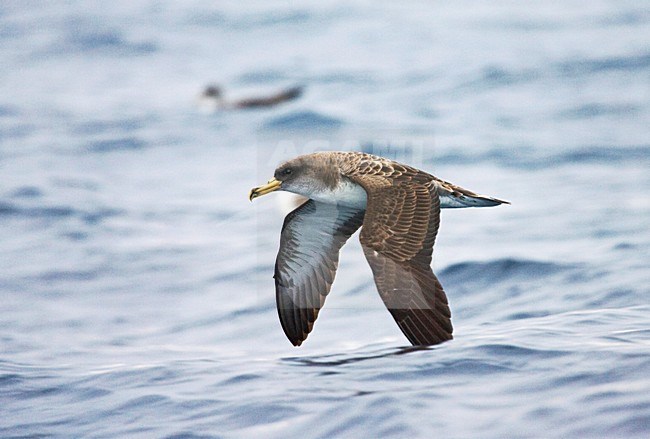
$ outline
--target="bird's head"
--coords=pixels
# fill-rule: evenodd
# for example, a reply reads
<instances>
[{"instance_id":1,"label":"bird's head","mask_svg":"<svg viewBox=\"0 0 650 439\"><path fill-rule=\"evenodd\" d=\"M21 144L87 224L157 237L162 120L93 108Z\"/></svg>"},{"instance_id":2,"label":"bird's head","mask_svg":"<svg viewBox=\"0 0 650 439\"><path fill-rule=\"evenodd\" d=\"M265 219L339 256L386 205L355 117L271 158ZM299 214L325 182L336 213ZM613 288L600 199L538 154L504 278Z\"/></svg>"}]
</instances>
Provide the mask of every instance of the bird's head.
<instances>
[{"instance_id":1,"label":"bird's head","mask_svg":"<svg viewBox=\"0 0 650 439\"><path fill-rule=\"evenodd\" d=\"M222 96L222 92L220 87L214 84L211 84L207 86L206 87L201 95L206 98L220 99Z\"/></svg>"},{"instance_id":2,"label":"bird's head","mask_svg":"<svg viewBox=\"0 0 650 439\"><path fill-rule=\"evenodd\" d=\"M317 153L298 157L283 163L277 167L274 173L274 177L267 184L256 187L251 190L248 197L251 201L255 198L277 190L282 190L309 197L315 192L326 188L335 186L338 182L339 174L337 168L329 161L319 160L320 156Z\"/></svg>"}]
</instances>

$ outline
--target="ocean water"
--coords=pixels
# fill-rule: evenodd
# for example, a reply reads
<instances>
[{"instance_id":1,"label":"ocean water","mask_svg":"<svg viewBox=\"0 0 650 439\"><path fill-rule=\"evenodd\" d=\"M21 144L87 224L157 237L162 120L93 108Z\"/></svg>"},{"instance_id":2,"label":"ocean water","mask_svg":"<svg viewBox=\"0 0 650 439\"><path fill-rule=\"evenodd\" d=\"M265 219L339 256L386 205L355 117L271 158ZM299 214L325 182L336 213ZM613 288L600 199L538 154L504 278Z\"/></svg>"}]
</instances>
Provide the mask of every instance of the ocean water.
<instances>
[{"instance_id":1,"label":"ocean water","mask_svg":"<svg viewBox=\"0 0 650 439\"><path fill-rule=\"evenodd\" d=\"M0 437L108 438L375 437L606 437L650 437L650 12L645 1L446 2L418 1L407 3L328 0L294 7L283 2L72 1L52 3L8 0L0 6ZM275 194L249 204L247 190L269 178L278 161L312 150L366 150L404 161L469 189L512 201L512 206L444 211L432 262L451 302L456 339L428 349L411 348L380 301L356 237L343 248L337 280L311 335L301 348L293 348L283 335L274 304L273 267L284 211ZM272 109L206 113L195 107L196 95L206 83L220 82L229 97L250 96L301 83L306 89L301 99Z\"/></svg>"}]
</instances>

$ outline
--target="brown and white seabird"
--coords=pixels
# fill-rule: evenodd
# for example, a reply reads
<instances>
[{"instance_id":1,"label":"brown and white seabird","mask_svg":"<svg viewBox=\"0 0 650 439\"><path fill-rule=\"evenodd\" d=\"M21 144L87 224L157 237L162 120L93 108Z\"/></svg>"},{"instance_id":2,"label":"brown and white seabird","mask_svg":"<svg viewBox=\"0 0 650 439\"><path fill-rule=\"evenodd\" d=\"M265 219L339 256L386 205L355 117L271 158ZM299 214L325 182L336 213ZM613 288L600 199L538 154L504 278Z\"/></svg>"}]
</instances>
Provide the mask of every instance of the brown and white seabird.
<instances>
[{"instance_id":1,"label":"brown and white seabird","mask_svg":"<svg viewBox=\"0 0 650 439\"><path fill-rule=\"evenodd\" d=\"M372 271L377 289L384 303L406 337L414 345L433 345L452 339L451 313L444 290L431 269L432 251L439 225L441 208L481 207L494 206L509 202L473 193L415 168L384 158L360 152L319 152L297 157L280 165L269 182L250 191L250 200L277 190L289 191L307 197L308 201L287 215L281 233L280 247L275 266L276 303L283 330L293 345L298 346L307 338L330 290L337 269L340 249L352 234L361 227L360 240L363 251Z\"/></svg>"},{"instance_id":2,"label":"brown and white seabird","mask_svg":"<svg viewBox=\"0 0 650 439\"><path fill-rule=\"evenodd\" d=\"M265 96L258 96L229 101L224 98L222 90L219 86L210 83L203 91L199 97L199 107L212 111L219 109L249 109L270 107L296 99L302 95L303 91L303 87L299 86L290 87Z\"/></svg>"}]
</instances>

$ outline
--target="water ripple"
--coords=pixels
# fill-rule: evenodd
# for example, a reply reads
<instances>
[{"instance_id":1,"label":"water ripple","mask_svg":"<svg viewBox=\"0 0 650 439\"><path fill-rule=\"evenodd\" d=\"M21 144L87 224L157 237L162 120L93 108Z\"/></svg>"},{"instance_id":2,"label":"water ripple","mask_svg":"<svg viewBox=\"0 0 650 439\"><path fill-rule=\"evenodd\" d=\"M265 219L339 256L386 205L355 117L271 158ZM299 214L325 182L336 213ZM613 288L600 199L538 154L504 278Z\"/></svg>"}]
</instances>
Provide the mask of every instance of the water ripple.
<instances>
[{"instance_id":1,"label":"water ripple","mask_svg":"<svg viewBox=\"0 0 650 439\"><path fill-rule=\"evenodd\" d=\"M331 130L341 127L344 123L341 119L326 115L313 111L298 111L283 115L274 117L264 123L264 129L269 130L310 130L308 131Z\"/></svg>"},{"instance_id":2,"label":"water ripple","mask_svg":"<svg viewBox=\"0 0 650 439\"><path fill-rule=\"evenodd\" d=\"M447 267L440 272L441 277L460 283L467 280L477 281L478 279L489 278L491 282L502 281L506 279L519 277L536 279L574 268L573 266L549 262L515 259L502 259L486 262L465 262L452 265Z\"/></svg>"},{"instance_id":3,"label":"water ripple","mask_svg":"<svg viewBox=\"0 0 650 439\"><path fill-rule=\"evenodd\" d=\"M106 152L130 150L140 150L146 146L146 142L136 137L123 137L114 139L98 140L89 142L87 147L89 151L98 152Z\"/></svg>"},{"instance_id":4,"label":"water ripple","mask_svg":"<svg viewBox=\"0 0 650 439\"><path fill-rule=\"evenodd\" d=\"M59 220L74 217L78 218L84 223L88 225L95 225L109 218L121 215L125 212L123 210L105 207L99 207L94 210L81 210L71 206L63 205L39 205L25 206L10 202L4 202L0 201L0 219L2 216L23 218L32 220L36 219L53 220Z\"/></svg>"}]
</instances>

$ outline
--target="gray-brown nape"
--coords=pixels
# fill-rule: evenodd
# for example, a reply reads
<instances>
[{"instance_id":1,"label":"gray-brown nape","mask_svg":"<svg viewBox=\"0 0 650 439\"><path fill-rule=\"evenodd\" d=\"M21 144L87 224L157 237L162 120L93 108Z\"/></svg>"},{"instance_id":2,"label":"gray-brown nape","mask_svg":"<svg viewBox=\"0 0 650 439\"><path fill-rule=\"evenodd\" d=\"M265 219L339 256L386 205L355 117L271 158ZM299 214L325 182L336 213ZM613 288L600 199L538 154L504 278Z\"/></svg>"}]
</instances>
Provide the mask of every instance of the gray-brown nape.
<instances>
[{"instance_id":1,"label":"gray-brown nape","mask_svg":"<svg viewBox=\"0 0 650 439\"><path fill-rule=\"evenodd\" d=\"M333 189L337 187L340 181L341 176L337 161L330 155L318 155L310 164L313 170L320 178L320 179L328 189Z\"/></svg>"}]
</instances>

